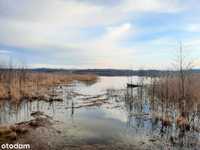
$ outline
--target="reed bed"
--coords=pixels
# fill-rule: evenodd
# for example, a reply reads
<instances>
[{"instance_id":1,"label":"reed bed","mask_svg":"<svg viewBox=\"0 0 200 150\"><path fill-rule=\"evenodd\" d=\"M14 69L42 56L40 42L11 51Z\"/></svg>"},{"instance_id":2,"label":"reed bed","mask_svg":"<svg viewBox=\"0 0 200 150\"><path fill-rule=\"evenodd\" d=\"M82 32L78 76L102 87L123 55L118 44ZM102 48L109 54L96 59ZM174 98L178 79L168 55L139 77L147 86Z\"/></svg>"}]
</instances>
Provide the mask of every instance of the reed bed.
<instances>
[{"instance_id":1,"label":"reed bed","mask_svg":"<svg viewBox=\"0 0 200 150\"><path fill-rule=\"evenodd\" d=\"M48 73L32 72L24 70L6 70L0 72L0 99L3 100L7 99L15 101L19 101L25 98L33 98L37 99L37 97L44 97L48 92L51 87L53 87L61 85L66 85L71 83L76 80L84 83L89 84L93 83L97 81L97 76L92 74L78 75L80 74L73 74L57 72L52 73Z\"/></svg>"},{"instance_id":2,"label":"reed bed","mask_svg":"<svg viewBox=\"0 0 200 150\"><path fill-rule=\"evenodd\" d=\"M152 79L152 82L149 89L149 94L151 98L152 106L154 108L156 108L155 104L159 102L162 106L163 111L167 110L169 107L177 109L181 113L187 113L196 112L200 111L198 108L200 104L200 75L198 74L188 74L184 76L183 82L177 74L173 74L171 75L166 75L158 78Z\"/></svg>"}]
</instances>

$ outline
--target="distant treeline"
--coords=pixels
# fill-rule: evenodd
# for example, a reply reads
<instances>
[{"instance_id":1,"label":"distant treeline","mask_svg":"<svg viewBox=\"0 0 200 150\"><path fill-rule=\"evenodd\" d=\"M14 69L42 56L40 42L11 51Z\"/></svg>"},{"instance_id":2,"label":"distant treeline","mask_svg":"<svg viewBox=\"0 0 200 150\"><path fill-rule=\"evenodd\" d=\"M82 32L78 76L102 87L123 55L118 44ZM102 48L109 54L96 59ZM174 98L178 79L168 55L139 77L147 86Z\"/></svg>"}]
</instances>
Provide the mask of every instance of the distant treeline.
<instances>
[{"instance_id":1,"label":"distant treeline","mask_svg":"<svg viewBox=\"0 0 200 150\"><path fill-rule=\"evenodd\" d=\"M174 74L178 73L178 71L160 70L137 70L119 69L56 69L42 68L39 68L35 69L26 69L31 72L32 72L55 73L53 72L66 73L83 74L95 74L101 76L148 76L155 77L164 75L169 74ZM191 72L194 73L200 73L200 69L192 69Z\"/></svg>"}]
</instances>

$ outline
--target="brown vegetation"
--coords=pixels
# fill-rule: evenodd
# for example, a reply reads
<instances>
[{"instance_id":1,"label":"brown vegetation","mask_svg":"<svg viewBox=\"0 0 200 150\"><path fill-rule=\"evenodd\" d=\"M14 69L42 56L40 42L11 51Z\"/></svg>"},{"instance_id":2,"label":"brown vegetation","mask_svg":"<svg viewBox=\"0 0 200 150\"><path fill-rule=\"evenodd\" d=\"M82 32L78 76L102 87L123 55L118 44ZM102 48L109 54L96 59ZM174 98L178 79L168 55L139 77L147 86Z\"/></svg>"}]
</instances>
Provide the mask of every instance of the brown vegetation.
<instances>
[{"instance_id":1,"label":"brown vegetation","mask_svg":"<svg viewBox=\"0 0 200 150\"><path fill-rule=\"evenodd\" d=\"M162 124L162 129L171 126L174 122L176 123L176 127L179 129L178 133L178 137L181 138L185 137L185 136L188 132L193 131L199 132L198 124L195 122L195 118L199 113L200 110L198 108L200 101L200 92L199 94L200 88L200 76L199 74L191 73L185 71L184 76L184 82L181 78L178 74L179 73L172 73L170 76L169 74L159 78L152 80L151 89L150 87L149 93L151 97L151 102L153 111L157 114L161 114L159 120ZM169 116L173 119L169 119L165 116ZM160 113L160 107L162 111Z\"/></svg>"},{"instance_id":2,"label":"brown vegetation","mask_svg":"<svg viewBox=\"0 0 200 150\"><path fill-rule=\"evenodd\" d=\"M179 128L184 129L184 128L189 129L190 127L188 120L187 121L186 117L182 116L180 116L176 119L176 123Z\"/></svg>"},{"instance_id":3,"label":"brown vegetation","mask_svg":"<svg viewBox=\"0 0 200 150\"><path fill-rule=\"evenodd\" d=\"M43 98L48 92L51 87L68 84L75 80L83 82L89 84L97 81L97 76L95 75L90 74L84 75L73 74L61 73L41 73L28 71L24 69L20 69L22 70L1 70L0 75L0 99L7 99L11 100L18 101L25 98L28 99L32 99Z\"/></svg>"},{"instance_id":4,"label":"brown vegetation","mask_svg":"<svg viewBox=\"0 0 200 150\"><path fill-rule=\"evenodd\" d=\"M178 76L176 75L168 75L155 80L151 86L150 91L150 95L151 93L152 100L159 99L161 102L162 100L162 105L169 106L173 104L173 105L177 106L179 110L184 112L187 111L195 111L197 108L198 103L199 105L200 99L200 75L198 74L189 74L184 80L184 90L185 88L184 94L181 92L180 87L180 80Z\"/></svg>"}]
</instances>

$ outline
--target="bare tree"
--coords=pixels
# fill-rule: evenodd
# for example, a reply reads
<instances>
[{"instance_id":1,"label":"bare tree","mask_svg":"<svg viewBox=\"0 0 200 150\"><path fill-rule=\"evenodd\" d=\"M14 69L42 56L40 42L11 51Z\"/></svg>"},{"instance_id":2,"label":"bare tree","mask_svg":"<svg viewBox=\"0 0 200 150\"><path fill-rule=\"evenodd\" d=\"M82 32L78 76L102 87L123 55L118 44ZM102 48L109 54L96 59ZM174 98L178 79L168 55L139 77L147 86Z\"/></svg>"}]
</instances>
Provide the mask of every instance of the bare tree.
<instances>
[{"instance_id":1,"label":"bare tree","mask_svg":"<svg viewBox=\"0 0 200 150\"><path fill-rule=\"evenodd\" d=\"M193 65L192 66L192 61L188 61L184 55L183 50L183 46L181 42L180 45L180 46L178 58L178 68L179 84L179 94L180 92L179 99L179 104L181 108L180 108L182 112L185 111L185 107L188 101L189 101L188 99L188 95L190 95L187 91L187 96L186 93L186 88L188 91L188 88L189 84L187 82L192 80L191 72Z\"/></svg>"}]
</instances>

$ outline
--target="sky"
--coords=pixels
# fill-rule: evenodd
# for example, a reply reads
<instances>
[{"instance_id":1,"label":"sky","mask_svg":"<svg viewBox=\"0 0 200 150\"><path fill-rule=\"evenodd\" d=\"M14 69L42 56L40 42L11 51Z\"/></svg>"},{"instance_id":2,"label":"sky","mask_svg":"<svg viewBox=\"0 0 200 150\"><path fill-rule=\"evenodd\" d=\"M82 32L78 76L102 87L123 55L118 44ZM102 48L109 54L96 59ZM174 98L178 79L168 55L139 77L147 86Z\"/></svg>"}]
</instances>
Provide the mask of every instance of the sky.
<instances>
[{"instance_id":1,"label":"sky","mask_svg":"<svg viewBox=\"0 0 200 150\"><path fill-rule=\"evenodd\" d=\"M1 65L11 63L15 66L24 66L32 68L75 68L79 69L88 68L90 69L95 68L138 69L166 69L170 68L175 60L181 43L182 43L184 55L186 59L191 60L196 68L200 68L200 9L199 0L0 0L0 61Z\"/></svg>"}]
</instances>

